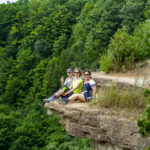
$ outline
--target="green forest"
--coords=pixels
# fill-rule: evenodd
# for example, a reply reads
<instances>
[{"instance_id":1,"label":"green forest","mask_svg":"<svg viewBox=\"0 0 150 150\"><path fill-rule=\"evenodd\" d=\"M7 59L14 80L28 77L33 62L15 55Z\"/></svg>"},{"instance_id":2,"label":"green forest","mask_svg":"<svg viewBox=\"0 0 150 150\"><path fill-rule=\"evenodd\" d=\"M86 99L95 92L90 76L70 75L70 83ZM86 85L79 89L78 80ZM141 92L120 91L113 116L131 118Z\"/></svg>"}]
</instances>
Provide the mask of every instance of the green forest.
<instances>
[{"instance_id":1,"label":"green forest","mask_svg":"<svg viewBox=\"0 0 150 150\"><path fill-rule=\"evenodd\" d=\"M88 68L92 71L101 70L105 72L130 70L135 68L137 63L142 62L150 57L150 0L19 0L14 3L0 4L0 149L3 150L85 150L91 150L89 139L81 139L72 137L66 134L65 129L59 124L59 118L56 113L51 116L46 115L46 109L39 105L44 97L49 97L57 89L61 87L60 80L61 75L66 76L66 69L78 67L83 70ZM139 121L140 129L141 133L145 134L150 131L150 112L147 108L147 118ZM145 124L148 124L148 128L145 129Z\"/></svg>"}]
</instances>

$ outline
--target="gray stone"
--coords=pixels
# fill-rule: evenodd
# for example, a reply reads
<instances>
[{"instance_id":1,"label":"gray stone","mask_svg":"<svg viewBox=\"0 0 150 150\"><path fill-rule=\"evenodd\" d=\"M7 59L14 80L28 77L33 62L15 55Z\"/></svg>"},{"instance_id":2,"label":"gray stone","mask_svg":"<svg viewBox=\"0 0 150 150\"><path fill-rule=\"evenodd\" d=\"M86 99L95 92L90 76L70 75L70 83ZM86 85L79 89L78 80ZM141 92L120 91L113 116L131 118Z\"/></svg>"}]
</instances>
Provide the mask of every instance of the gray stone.
<instances>
[{"instance_id":1,"label":"gray stone","mask_svg":"<svg viewBox=\"0 0 150 150\"><path fill-rule=\"evenodd\" d=\"M49 103L47 103L43 106L47 107L50 110L58 113L61 119L60 123L65 126L67 133L73 136L78 137L86 137L91 139L91 146L96 150L141 150L147 147L150 143L150 137L142 138L138 131L137 122L133 116L128 115L125 113L120 115L116 112L105 108L95 109L97 108L90 108L87 103L70 103L65 105L57 101L53 101ZM112 85L113 84L116 88L131 87L135 87L142 88L149 87L149 84L143 79L137 80L133 78L127 78L111 76L103 74L92 73L92 77L93 77L97 84L98 90L96 91L101 91L101 89Z\"/></svg>"},{"instance_id":2,"label":"gray stone","mask_svg":"<svg viewBox=\"0 0 150 150\"><path fill-rule=\"evenodd\" d=\"M131 117L119 116L116 112L112 113L111 110L107 109L100 109L90 108L87 103L70 103L66 105L63 105L57 102L53 102L49 103L46 103L45 106L46 107L51 110L56 111L59 115L61 119L61 123L65 126L66 130L67 133L73 136L78 137L86 137L90 139L95 144L91 144L95 150L141 150L148 146L150 143L150 137L148 137L142 138L138 132L137 122Z\"/></svg>"}]
</instances>

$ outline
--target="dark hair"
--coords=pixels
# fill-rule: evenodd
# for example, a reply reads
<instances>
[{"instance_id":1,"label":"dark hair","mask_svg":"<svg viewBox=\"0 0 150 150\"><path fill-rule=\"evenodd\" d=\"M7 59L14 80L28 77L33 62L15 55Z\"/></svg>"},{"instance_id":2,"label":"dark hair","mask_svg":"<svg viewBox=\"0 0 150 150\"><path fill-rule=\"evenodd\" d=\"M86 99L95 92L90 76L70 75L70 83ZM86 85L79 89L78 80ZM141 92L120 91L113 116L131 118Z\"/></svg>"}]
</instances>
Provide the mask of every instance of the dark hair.
<instances>
[{"instance_id":1,"label":"dark hair","mask_svg":"<svg viewBox=\"0 0 150 150\"><path fill-rule=\"evenodd\" d=\"M84 70L84 74L86 72L88 72L90 76L91 74L92 73L88 70L87 70L85 72Z\"/></svg>"},{"instance_id":2,"label":"dark hair","mask_svg":"<svg viewBox=\"0 0 150 150\"><path fill-rule=\"evenodd\" d=\"M74 71L77 70L79 71L79 76L82 76L81 70L79 68L75 68Z\"/></svg>"}]
</instances>

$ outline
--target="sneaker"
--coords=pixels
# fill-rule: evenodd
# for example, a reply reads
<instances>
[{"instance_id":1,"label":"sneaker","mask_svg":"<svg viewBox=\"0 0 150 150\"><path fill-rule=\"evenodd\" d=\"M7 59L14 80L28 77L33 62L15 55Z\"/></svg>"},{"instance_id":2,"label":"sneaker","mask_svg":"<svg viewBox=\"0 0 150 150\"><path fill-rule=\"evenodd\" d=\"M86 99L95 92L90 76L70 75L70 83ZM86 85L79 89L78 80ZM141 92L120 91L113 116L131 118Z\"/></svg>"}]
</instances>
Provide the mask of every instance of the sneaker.
<instances>
[{"instance_id":1,"label":"sneaker","mask_svg":"<svg viewBox=\"0 0 150 150\"><path fill-rule=\"evenodd\" d=\"M68 102L68 97L66 97L60 96L60 100L61 100L66 103Z\"/></svg>"},{"instance_id":2,"label":"sneaker","mask_svg":"<svg viewBox=\"0 0 150 150\"><path fill-rule=\"evenodd\" d=\"M43 99L44 102L49 102L57 99L58 98L54 95L48 98Z\"/></svg>"}]
</instances>

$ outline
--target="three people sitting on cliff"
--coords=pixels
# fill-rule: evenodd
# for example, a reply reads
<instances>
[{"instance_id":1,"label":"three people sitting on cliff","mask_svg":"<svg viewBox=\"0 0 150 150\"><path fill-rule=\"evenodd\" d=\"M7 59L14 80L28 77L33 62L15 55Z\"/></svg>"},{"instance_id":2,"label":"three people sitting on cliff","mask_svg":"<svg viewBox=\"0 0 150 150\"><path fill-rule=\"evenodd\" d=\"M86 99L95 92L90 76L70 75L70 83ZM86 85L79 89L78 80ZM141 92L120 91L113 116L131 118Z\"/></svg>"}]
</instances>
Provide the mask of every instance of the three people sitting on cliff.
<instances>
[{"instance_id":1,"label":"three people sitting on cliff","mask_svg":"<svg viewBox=\"0 0 150 150\"><path fill-rule=\"evenodd\" d=\"M84 79L85 79L84 83L81 77L81 70L79 69L75 69L74 71L74 75L73 77L73 73L72 69L67 69L67 72L68 78L66 78L65 83L63 78L61 78L62 88L55 93L54 95L47 99L44 99L44 102L49 102L59 98L65 102L67 102L66 103L71 101L80 100L81 102L85 102L90 100L91 99L95 99L96 97L96 85L95 81L91 78L91 72L89 71L85 71L84 74ZM83 90L84 88L84 92Z\"/></svg>"}]
</instances>

